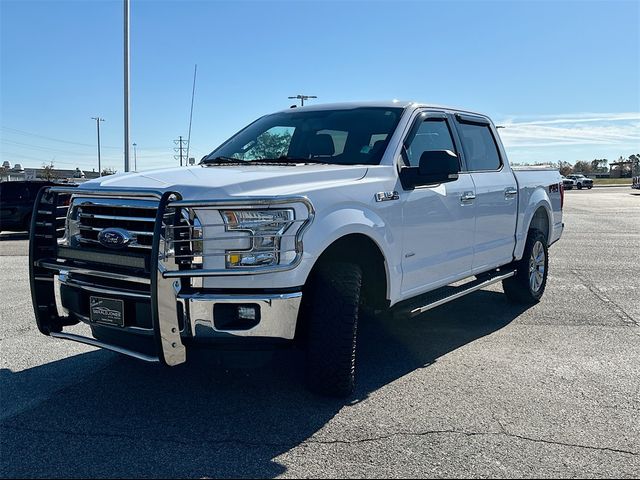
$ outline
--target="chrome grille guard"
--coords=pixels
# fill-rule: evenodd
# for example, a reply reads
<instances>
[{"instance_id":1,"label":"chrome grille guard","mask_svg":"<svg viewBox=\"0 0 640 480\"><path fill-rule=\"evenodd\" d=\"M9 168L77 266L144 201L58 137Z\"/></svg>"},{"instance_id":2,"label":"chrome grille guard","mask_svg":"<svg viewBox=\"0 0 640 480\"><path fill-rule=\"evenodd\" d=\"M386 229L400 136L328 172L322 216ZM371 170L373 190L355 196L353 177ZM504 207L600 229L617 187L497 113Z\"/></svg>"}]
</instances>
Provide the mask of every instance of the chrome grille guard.
<instances>
[{"instance_id":1,"label":"chrome grille guard","mask_svg":"<svg viewBox=\"0 0 640 480\"><path fill-rule=\"evenodd\" d=\"M145 191L122 189L110 189L90 190L62 187L45 187L39 192L34 206L30 236L29 257L30 286L37 325L41 333L101 347L146 360L173 366L186 361L186 349L182 342L178 319L178 300L183 282L189 286L192 278L214 276L260 274L289 270L296 267L302 259L302 236L312 221L315 213L313 207L306 197L301 196L193 201L183 199L178 192ZM254 208L268 209L283 204L303 204L307 211L307 218L295 220L301 224L295 235L292 252L296 254L291 262L283 265L237 268L232 270L196 268L182 259L196 257L175 246L185 239L166 238L168 229L185 227L180 213L183 209L229 207ZM67 211L73 196L92 197L107 197L113 199L154 199L158 201L149 262L148 277L103 271L94 265L87 267L86 262L76 265L72 259L58 259L58 240L64 233L61 223L67 217L60 214ZM80 322L73 317L59 315L56 306L54 278L61 271L72 272L76 271L94 276L149 284L150 288L152 325L157 357L152 357L103 343L92 338L63 333L63 328ZM192 241L192 230L188 229L187 238Z\"/></svg>"}]
</instances>

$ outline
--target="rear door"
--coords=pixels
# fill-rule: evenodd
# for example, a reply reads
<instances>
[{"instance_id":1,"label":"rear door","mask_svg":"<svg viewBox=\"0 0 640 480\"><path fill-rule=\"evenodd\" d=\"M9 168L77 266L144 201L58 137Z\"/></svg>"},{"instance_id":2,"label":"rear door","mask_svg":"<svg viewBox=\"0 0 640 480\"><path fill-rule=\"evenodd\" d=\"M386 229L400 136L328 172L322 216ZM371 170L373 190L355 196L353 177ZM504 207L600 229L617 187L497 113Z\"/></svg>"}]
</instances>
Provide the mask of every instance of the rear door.
<instances>
[{"instance_id":1,"label":"rear door","mask_svg":"<svg viewBox=\"0 0 640 480\"><path fill-rule=\"evenodd\" d=\"M26 197L25 187L23 182L11 182L9 181L0 183L0 231L4 225L4 228L13 228L21 222L19 207L24 201Z\"/></svg>"},{"instance_id":2,"label":"rear door","mask_svg":"<svg viewBox=\"0 0 640 480\"><path fill-rule=\"evenodd\" d=\"M472 268L472 273L479 273L511 262L515 244L515 235L517 218L518 192L516 180L508 164L503 157L495 129L488 119L482 116L455 114L456 129L461 140L466 165L475 186L476 204L475 241Z\"/></svg>"},{"instance_id":3,"label":"rear door","mask_svg":"<svg viewBox=\"0 0 640 480\"><path fill-rule=\"evenodd\" d=\"M402 288L403 296L409 296L450 283L471 274L473 254L475 220L474 187L471 175L462 171L456 181L437 185L421 186L403 193L403 246L402 267L403 273ZM424 151L435 150L451 150L460 157L459 149L454 141L453 128L449 117L444 113L424 112L419 115L404 142L403 159L407 166L418 166L420 157Z\"/></svg>"}]
</instances>

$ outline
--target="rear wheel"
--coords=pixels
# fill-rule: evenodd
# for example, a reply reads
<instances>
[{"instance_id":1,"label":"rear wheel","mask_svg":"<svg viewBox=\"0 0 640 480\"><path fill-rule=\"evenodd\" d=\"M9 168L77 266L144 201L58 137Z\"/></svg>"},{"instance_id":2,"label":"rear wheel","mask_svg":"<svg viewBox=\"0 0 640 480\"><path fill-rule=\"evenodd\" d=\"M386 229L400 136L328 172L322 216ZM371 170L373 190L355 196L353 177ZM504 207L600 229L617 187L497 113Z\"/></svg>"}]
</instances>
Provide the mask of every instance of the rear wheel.
<instances>
[{"instance_id":1,"label":"rear wheel","mask_svg":"<svg viewBox=\"0 0 640 480\"><path fill-rule=\"evenodd\" d=\"M592 189L593 187L593 185L589 185L588 184L587 189Z\"/></svg>"},{"instance_id":2,"label":"rear wheel","mask_svg":"<svg viewBox=\"0 0 640 480\"><path fill-rule=\"evenodd\" d=\"M516 275L502 281L504 291L508 298L515 303L531 305L537 303L543 295L546 285L548 270L548 250L546 236L539 230L535 229L531 229L528 235L523 256L521 260L515 263L517 270Z\"/></svg>"},{"instance_id":3,"label":"rear wheel","mask_svg":"<svg viewBox=\"0 0 640 480\"><path fill-rule=\"evenodd\" d=\"M356 339L362 280L362 271L357 264L335 262L318 266L309 281L305 293L306 298L304 311L306 326L307 382L310 390L327 396L344 397L353 392L355 381Z\"/></svg>"},{"instance_id":4,"label":"rear wheel","mask_svg":"<svg viewBox=\"0 0 640 480\"><path fill-rule=\"evenodd\" d=\"M583 184L579 183L578 182L577 187L580 191L582 189L582 185Z\"/></svg>"}]
</instances>

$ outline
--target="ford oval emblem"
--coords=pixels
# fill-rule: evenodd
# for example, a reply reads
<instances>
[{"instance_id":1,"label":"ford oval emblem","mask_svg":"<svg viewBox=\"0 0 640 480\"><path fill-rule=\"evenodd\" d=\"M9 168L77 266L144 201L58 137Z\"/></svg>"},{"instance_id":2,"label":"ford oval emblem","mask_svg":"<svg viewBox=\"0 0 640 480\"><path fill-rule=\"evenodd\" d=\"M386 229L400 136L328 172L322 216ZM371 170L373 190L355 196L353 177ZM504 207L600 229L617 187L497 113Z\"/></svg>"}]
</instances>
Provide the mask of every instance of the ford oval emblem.
<instances>
[{"instance_id":1,"label":"ford oval emblem","mask_svg":"<svg viewBox=\"0 0 640 480\"><path fill-rule=\"evenodd\" d=\"M126 247L130 243L133 238L131 234L126 230L118 228L108 228L101 231L98 236L98 240L100 244L108 248L115 249L120 249Z\"/></svg>"}]
</instances>

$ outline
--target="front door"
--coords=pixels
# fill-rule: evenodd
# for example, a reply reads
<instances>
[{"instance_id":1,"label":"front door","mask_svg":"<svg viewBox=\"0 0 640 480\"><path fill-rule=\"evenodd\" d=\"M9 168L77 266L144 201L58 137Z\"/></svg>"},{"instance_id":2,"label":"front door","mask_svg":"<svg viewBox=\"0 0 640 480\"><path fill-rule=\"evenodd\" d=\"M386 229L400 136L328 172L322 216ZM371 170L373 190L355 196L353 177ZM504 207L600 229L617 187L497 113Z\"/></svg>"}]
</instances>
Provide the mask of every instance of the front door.
<instances>
[{"instance_id":1,"label":"front door","mask_svg":"<svg viewBox=\"0 0 640 480\"><path fill-rule=\"evenodd\" d=\"M402 268L403 272L402 293L405 298L447 284L471 274L474 241L475 215L475 188L470 174L461 172L457 181L431 186L418 187L403 194L403 237ZM453 140L451 126L445 114L437 113L427 113L418 118L419 125L414 127L405 142L404 161L408 166L418 166L420 157L424 151L435 150L451 150L460 158Z\"/></svg>"}]
</instances>

